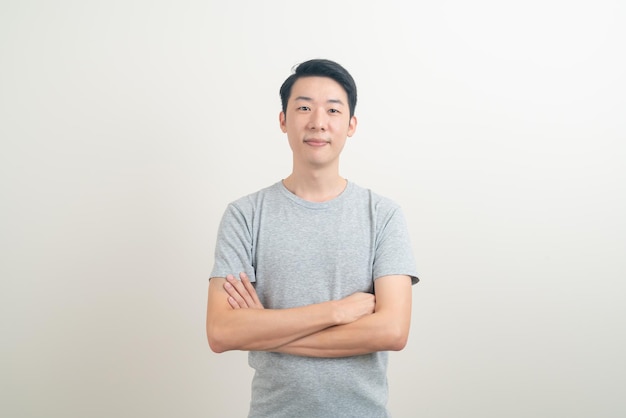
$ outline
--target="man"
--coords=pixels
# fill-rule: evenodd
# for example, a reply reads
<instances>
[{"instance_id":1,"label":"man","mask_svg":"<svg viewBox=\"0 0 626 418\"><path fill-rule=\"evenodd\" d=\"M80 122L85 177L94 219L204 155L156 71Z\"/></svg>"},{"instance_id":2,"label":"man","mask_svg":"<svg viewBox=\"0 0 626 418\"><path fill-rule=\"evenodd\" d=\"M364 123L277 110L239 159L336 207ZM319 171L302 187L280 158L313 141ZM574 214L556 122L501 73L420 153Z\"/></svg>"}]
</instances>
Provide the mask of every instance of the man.
<instances>
[{"instance_id":1,"label":"man","mask_svg":"<svg viewBox=\"0 0 626 418\"><path fill-rule=\"evenodd\" d=\"M207 333L212 351L249 350L249 364L255 369L249 417L293 418L314 417L387 417L387 351L404 349L408 336L411 312L411 285L418 281L406 226L401 210L395 203L347 180L339 175L339 157L346 141L356 130L356 86L352 77L341 65L328 60L310 60L299 65L281 87L282 111L279 115L280 127L287 136L293 155L293 172L281 182L230 203L220 225L208 295Z\"/></svg>"}]
</instances>

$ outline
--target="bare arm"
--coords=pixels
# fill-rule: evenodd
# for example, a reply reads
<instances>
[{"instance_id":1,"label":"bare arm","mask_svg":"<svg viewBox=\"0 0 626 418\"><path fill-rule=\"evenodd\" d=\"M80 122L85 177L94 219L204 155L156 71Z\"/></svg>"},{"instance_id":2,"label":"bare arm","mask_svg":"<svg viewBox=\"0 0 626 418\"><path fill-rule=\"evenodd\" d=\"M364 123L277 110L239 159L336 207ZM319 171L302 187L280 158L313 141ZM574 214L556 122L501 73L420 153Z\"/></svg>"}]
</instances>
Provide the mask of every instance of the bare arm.
<instances>
[{"instance_id":1,"label":"bare arm","mask_svg":"<svg viewBox=\"0 0 626 418\"><path fill-rule=\"evenodd\" d=\"M224 278L212 278L209 285L206 328L209 345L214 352L233 350L273 351L277 348L298 339L332 326L350 323L374 311L374 296L366 293L357 293L344 299L289 309L263 309L254 291L245 275L241 275L241 281L236 280L231 276ZM245 299L240 297L238 301L232 296L247 295Z\"/></svg>"},{"instance_id":2,"label":"bare arm","mask_svg":"<svg viewBox=\"0 0 626 418\"><path fill-rule=\"evenodd\" d=\"M375 282L376 303L373 315L364 315L357 320L346 324L328 327L293 340L283 345L265 350L304 356L319 357L340 357L365 354L379 351L402 350L406 344L410 327L411 307L412 303L411 280L408 276L395 275L378 278ZM251 301L256 299L256 293L252 287L247 288L242 285L238 288L228 288L231 306L236 309L253 308L255 304Z\"/></svg>"},{"instance_id":3,"label":"bare arm","mask_svg":"<svg viewBox=\"0 0 626 418\"><path fill-rule=\"evenodd\" d=\"M272 351L304 356L321 357L340 357L365 354L374 352L391 350L396 351L401 350L405 347L408 337L410 325L412 297L411 280L408 276L387 276L376 279L375 284L376 305L374 314L365 316L356 321L348 324L329 327L283 345Z\"/></svg>"}]
</instances>

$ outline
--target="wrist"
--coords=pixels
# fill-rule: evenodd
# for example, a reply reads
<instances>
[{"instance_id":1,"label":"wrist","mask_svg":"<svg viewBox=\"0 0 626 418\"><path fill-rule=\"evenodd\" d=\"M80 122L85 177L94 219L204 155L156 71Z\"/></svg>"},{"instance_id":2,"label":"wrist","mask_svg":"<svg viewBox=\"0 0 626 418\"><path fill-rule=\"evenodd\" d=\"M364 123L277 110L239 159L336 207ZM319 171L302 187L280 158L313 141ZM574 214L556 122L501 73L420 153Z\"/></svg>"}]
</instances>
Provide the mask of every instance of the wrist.
<instances>
[{"instance_id":1,"label":"wrist","mask_svg":"<svg viewBox=\"0 0 626 418\"><path fill-rule=\"evenodd\" d=\"M333 300L328 302L330 308L331 318L331 322L332 326L341 325L345 323L346 319L345 311L342 309L340 300Z\"/></svg>"}]
</instances>

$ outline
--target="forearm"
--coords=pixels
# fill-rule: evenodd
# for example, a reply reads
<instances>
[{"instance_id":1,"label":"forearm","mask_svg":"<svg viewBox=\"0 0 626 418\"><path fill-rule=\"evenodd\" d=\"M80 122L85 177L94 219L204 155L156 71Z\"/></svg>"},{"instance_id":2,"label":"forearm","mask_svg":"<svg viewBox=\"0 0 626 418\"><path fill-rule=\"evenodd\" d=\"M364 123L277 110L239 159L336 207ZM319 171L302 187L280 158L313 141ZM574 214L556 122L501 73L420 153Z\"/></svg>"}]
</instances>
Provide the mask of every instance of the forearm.
<instances>
[{"instance_id":1,"label":"forearm","mask_svg":"<svg viewBox=\"0 0 626 418\"><path fill-rule=\"evenodd\" d=\"M360 355L381 351L397 351L403 349L407 342L409 325L397 320L390 320L385 313L375 313L349 324L330 327L295 340L270 351L302 356L319 357L342 357Z\"/></svg>"},{"instance_id":2,"label":"forearm","mask_svg":"<svg viewBox=\"0 0 626 418\"><path fill-rule=\"evenodd\" d=\"M206 323L208 342L214 352L221 352L231 350L245 350L268 351L329 327L352 322L364 315L372 314L374 306L374 298L372 294L358 293L338 301L330 301L287 309L265 309L258 298L254 288L245 274L241 273L239 282L231 274L224 278L214 278L210 280Z\"/></svg>"},{"instance_id":3,"label":"forearm","mask_svg":"<svg viewBox=\"0 0 626 418\"><path fill-rule=\"evenodd\" d=\"M355 355L351 352L359 345L349 342L353 340L359 341L364 335L377 331L380 341L388 341L392 331L397 329L397 325L407 321L393 319L394 309L386 309L384 304L376 304L374 295L362 292L358 292L341 299L287 309L264 309L252 285L246 275L242 273L240 282L230 275L225 278L214 278L210 281L207 311L207 335L212 351L219 352L234 350L279 351L281 347L286 353L305 355L311 350L330 349L334 341L339 340L342 344L323 356ZM361 318L376 317L352 328L337 327L341 325L358 323ZM375 306L379 305L379 313L375 315ZM319 333L310 341L305 338ZM386 326L385 321L393 323L392 327ZM301 345L289 345L301 340ZM391 349L383 345L384 350Z\"/></svg>"},{"instance_id":4,"label":"forearm","mask_svg":"<svg viewBox=\"0 0 626 418\"><path fill-rule=\"evenodd\" d=\"M366 354L379 351L397 351L404 348L408 339L411 315L411 282L409 276L386 276L375 280L376 294L376 307L373 314L365 316L345 325L331 327L290 342L273 351L295 355L317 357L341 357Z\"/></svg>"},{"instance_id":5,"label":"forearm","mask_svg":"<svg viewBox=\"0 0 626 418\"><path fill-rule=\"evenodd\" d=\"M207 319L207 334L211 348L216 352L221 352L231 350L270 351L293 341L337 324L335 313L331 301L323 303L295 308L278 310L270 309L231 309L214 315L208 314Z\"/></svg>"}]
</instances>

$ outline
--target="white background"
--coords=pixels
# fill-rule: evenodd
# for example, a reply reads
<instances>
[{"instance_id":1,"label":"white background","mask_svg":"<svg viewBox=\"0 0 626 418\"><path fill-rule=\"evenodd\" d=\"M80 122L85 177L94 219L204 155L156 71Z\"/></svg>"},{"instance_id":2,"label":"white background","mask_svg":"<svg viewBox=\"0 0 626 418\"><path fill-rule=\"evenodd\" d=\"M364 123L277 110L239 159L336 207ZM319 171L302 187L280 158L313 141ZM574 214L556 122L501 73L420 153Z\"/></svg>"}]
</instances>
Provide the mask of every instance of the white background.
<instances>
[{"instance_id":1,"label":"white background","mask_svg":"<svg viewBox=\"0 0 626 418\"><path fill-rule=\"evenodd\" d=\"M212 354L206 342L204 327L207 283L218 222L227 203L287 176L291 167L289 147L278 126L279 86L296 63L318 57L334 59L350 70L359 86L358 129L344 151L342 175L401 203L408 219L422 281L414 287L413 330L406 350L390 355L390 407L395 417L625 417L626 171L625 2L617 0L504 2L500 1L374 2L352 1L80 1L4 0L0 5L0 415L4 417L245 417L251 376L245 353Z\"/></svg>"}]
</instances>

